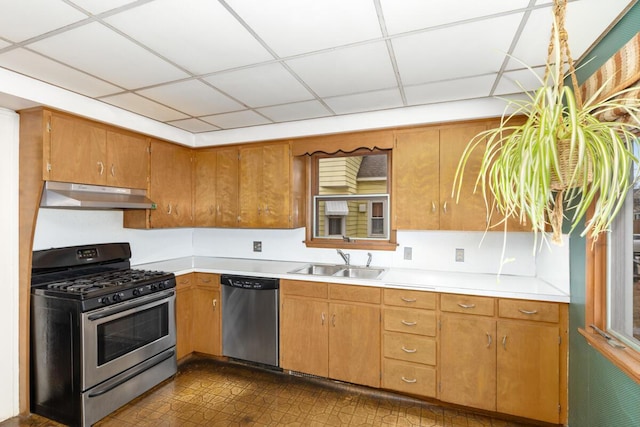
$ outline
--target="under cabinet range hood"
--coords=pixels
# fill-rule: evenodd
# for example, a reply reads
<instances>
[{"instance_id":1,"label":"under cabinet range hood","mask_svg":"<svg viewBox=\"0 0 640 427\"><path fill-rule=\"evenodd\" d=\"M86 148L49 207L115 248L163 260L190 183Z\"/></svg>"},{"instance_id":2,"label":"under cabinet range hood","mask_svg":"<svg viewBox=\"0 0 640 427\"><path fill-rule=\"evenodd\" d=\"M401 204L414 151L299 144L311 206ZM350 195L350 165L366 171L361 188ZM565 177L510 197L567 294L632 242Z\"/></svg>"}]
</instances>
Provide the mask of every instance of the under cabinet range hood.
<instances>
[{"instance_id":1,"label":"under cabinet range hood","mask_svg":"<svg viewBox=\"0 0 640 427\"><path fill-rule=\"evenodd\" d=\"M146 197L146 190L81 184L61 182L46 181L40 207L74 208L115 209L156 209L156 204Z\"/></svg>"}]
</instances>

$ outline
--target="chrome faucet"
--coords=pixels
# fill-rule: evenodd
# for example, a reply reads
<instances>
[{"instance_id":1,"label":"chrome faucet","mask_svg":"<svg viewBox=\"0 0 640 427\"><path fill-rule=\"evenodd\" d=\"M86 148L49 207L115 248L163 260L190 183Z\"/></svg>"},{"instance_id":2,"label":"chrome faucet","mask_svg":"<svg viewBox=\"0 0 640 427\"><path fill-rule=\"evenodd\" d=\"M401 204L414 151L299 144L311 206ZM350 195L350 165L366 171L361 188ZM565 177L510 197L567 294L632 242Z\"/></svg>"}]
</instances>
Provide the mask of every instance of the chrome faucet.
<instances>
[{"instance_id":1,"label":"chrome faucet","mask_svg":"<svg viewBox=\"0 0 640 427\"><path fill-rule=\"evenodd\" d=\"M372 253L368 252L370 253L367 253L368 257L366 264L367 269L370 265L372 260Z\"/></svg>"},{"instance_id":2,"label":"chrome faucet","mask_svg":"<svg viewBox=\"0 0 640 427\"><path fill-rule=\"evenodd\" d=\"M341 249L337 249L337 253L342 257L344 261L347 266L350 265L350 254L344 253Z\"/></svg>"}]
</instances>

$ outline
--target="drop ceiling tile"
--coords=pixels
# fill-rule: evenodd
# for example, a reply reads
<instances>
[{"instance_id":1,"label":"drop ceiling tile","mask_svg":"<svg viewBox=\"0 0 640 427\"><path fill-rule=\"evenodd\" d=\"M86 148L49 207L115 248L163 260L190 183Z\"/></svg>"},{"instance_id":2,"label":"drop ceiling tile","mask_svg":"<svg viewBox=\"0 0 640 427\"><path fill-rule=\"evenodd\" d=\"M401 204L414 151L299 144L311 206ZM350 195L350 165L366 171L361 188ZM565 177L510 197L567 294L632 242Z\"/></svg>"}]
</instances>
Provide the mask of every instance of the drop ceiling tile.
<instances>
[{"instance_id":1,"label":"drop ceiling tile","mask_svg":"<svg viewBox=\"0 0 640 427\"><path fill-rule=\"evenodd\" d=\"M350 94L393 87L397 84L385 42L375 42L352 47L339 49L293 59L286 62L297 75L317 94L322 97Z\"/></svg>"},{"instance_id":2,"label":"drop ceiling tile","mask_svg":"<svg viewBox=\"0 0 640 427\"><path fill-rule=\"evenodd\" d=\"M168 124L172 125L190 132L196 133L213 131L221 129L213 125L194 118L190 119L169 122Z\"/></svg>"},{"instance_id":3,"label":"drop ceiling tile","mask_svg":"<svg viewBox=\"0 0 640 427\"><path fill-rule=\"evenodd\" d=\"M105 21L146 45L177 64L198 75L271 60L272 56L218 1L204 0L157 0L109 17Z\"/></svg>"},{"instance_id":4,"label":"drop ceiling tile","mask_svg":"<svg viewBox=\"0 0 640 427\"><path fill-rule=\"evenodd\" d=\"M245 107L207 85L197 80L190 80L181 82L159 86L152 88L141 90L137 93L166 105L170 105L180 111L193 116L201 116L240 110L246 109Z\"/></svg>"},{"instance_id":5,"label":"drop ceiling tile","mask_svg":"<svg viewBox=\"0 0 640 427\"><path fill-rule=\"evenodd\" d=\"M123 89L96 78L51 60L33 52L23 49L16 49L0 54L0 66L68 90L91 97L98 97L119 92Z\"/></svg>"},{"instance_id":6,"label":"drop ceiling tile","mask_svg":"<svg viewBox=\"0 0 640 427\"><path fill-rule=\"evenodd\" d=\"M485 0L481 1L473 0L406 0L402 1L394 0L380 0L387 30L390 35L412 31L491 15L526 8L530 0Z\"/></svg>"},{"instance_id":7,"label":"drop ceiling tile","mask_svg":"<svg viewBox=\"0 0 640 427\"><path fill-rule=\"evenodd\" d=\"M578 60L589 49L591 42L595 40L606 30L609 25L629 4L629 0L609 0L605 2L598 0L581 0L567 3L565 27L567 31L570 51L573 59ZM508 68L522 68L522 63L532 67L541 65L546 62L549 39L552 23L552 13L551 6L534 10L531 14L513 53L513 57L508 64Z\"/></svg>"},{"instance_id":8,"label":"drop ceiling tile","mask_svg":"<svg viewBox=\"0 0 640 427\"><path fill-rule=\"evenodd\" d=\"M524 91L533 91L541 86L541 80L544 74L545 67L538 67L531 70L528 69L505 72L499 82L493 94L497 96L516 93Z\"/></svg>"},{"instance_id":9,"label":"drop ceiling tile","mask_svg":"<svg viewBox=\"0 0 640 427\"><path fill-rule=\"evenodd\" d=\"M129 111L163 122L188 118L188 116L175 110L162 105L133 93L124 93L120 94L101 98L101 100Z\"/></svg>"},{"instance_id":10,"label":"drop ceiling tile","mask_svg":"<svg viewBox=\"0 0 640 427\"><path fill-rule=\"evenodd\" d=\"M293 76L279 63L270 64L217 74L204 79L222 91L252 107L259 107L312 99L313 95Z\"/></svg>"},{"instance_id":11,"label":"drop ceiling tile","mask_svg":"<svg viewBox=\"0 0 640 427\"><path fill-rule=\"evenodd\" d=\"M345 114L386 109L401 107L403 106L402 99L398 89L387 89L389 90L376 91L350 95L327 98L324 100L336 114Z\"/></svg>"},{"instance_id":12,"label":"drop ceiling tile","mask_svg":"<svg viewBox=\"0 0 640 427\"><path fill-rule=\"evenodd\" d=\"M452 80L420 85L405 87L405 94L409 105L417 105L451 101L464 99L485 97L489 96L492 86L496 78L496 74Z\"/></svg>"},{"instance_id":13,"label":"drop ceiling tile","mask_svg":"<svg viewBox=\"0 0 640 427\"><path fill-rule=\"evenodd\" d=\"M61 0L28 0L12 1L6 0L1 2L2 13L0 13L0 36L15 42L21 42L42 34L55 30L87 18L87 15L84 14Z\"/></svg>"},{"instance_id":14,"label":"drop ceiling tile","mask_svg":"<svg viewBox=\"0 0 640 427\"><path fill-rule=\"evenodd\" d=\"M68 64L76 68L120 86L131 89L158 84L187 77L187 74L122 36L99 23L94 22L28 45L28 47L54 59Z\"/></svg>"},{"instance_id":15,"label":"drop ceiling tile","mask_svg":"<svg viewBox=\"0 0 640 427\"><path fill-rule=\"evenodd\" d=\"M271 121L250 110L244 110L246 111L241 111L222 114L203 117L199 118L220 128L227 129L245 127L272 123Z\"/></svg>"},{"instance_id":16,"label":"drop ceiling tile","mask_svg":"<svg viewBox=\"0 0 640 427\"><path fill-rule=\"evenodd\" d=\"M281 57L285 57L378 38L382 36L373 0L368 0L273 0L266 2L262 0L227 0L227 2L250 27Z\"/></svg>"},{"instance_id":17,"label":"drop ceiling tile","mask_svg":"<svg viewBox=\"0 0 640 427\"><path fill-rule=\"evenodd\" d=\"M462 27L456 26L395 38L392 42L401 78L404 85L427 83L441 80L485 74L499 71L523 14L514 14L467 24Z\"/></svg>"},{"instance_id":18,"label":"drop ceiling tile","mask_svg":"<svg viewBox=\"0 0 640 427\"><path fill-rule=\"evenodd\" d=\"M0 49L2 49L11 45L12 45L12 43L2 40L0 40Z\"/></svg>"},{"instance_id":19,"label":"drop ceiling tile","mask_svg":"<svg viewBox=\"0 0 640 427\"><path fill-rule=\"evenodd\" d=\"M101 0L72 0L72 2L90 13L95 15L127 5L133 3L138 0L111 0L107 1Z\"/></svg>"},{"instance_id":20,"label":"drop ceiling tile","mask_svg":"<svg viewBox=\"0 0 640 427\"><path fill-rule=\"evenodd\" d=\"M311 101L307 101L261 108L255 110L276 122L283 122L325 117L333 114L325 108L320 102L315 100Z\"/></svg>"}]
</instances>

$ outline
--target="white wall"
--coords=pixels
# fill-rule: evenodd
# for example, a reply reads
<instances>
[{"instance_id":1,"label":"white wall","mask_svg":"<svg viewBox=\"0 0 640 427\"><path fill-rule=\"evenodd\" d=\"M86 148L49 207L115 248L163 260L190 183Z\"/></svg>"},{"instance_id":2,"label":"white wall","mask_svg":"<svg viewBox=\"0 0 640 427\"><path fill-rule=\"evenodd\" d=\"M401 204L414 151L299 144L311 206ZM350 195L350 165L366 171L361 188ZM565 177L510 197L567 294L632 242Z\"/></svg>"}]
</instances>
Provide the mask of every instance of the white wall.
<instances>
[{"instance_id":1,"label":"white wall","mask_svg":"<svg viewBox=\"0 0 640 427\"><path fill-rule=\"evenodd\" d=\"M0 109L0 196L3 202L0 211L0 277L0 339L2 346L0 353L0 421L19 414L18 374L18 291L19 287L18 270L18 146L19 116L12 111Z\"/></svg>"}]
</instances>

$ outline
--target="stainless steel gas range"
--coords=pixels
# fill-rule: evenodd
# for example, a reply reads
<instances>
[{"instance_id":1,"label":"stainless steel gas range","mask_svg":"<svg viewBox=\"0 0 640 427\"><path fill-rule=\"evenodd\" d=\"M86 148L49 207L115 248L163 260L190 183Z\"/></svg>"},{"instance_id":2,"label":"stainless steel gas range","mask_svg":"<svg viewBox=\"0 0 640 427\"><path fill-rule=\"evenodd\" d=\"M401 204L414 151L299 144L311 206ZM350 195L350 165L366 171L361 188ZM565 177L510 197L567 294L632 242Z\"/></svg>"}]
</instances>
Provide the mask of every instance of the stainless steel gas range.
<instances>
[{"instance_id":1,"label":"stainless steel gas range","mask_svg":"<svg viewBox=\"0 0 640 427\"><path fill-rule=\"evenodd\" d=\"M72 426L89 426L177 372L175 345L175 276L171 273L130 269L131 250L128 243L110 243L49 249L33 252L31 293L31 408L33 412Z\"/></svg>"}]
</instances>

